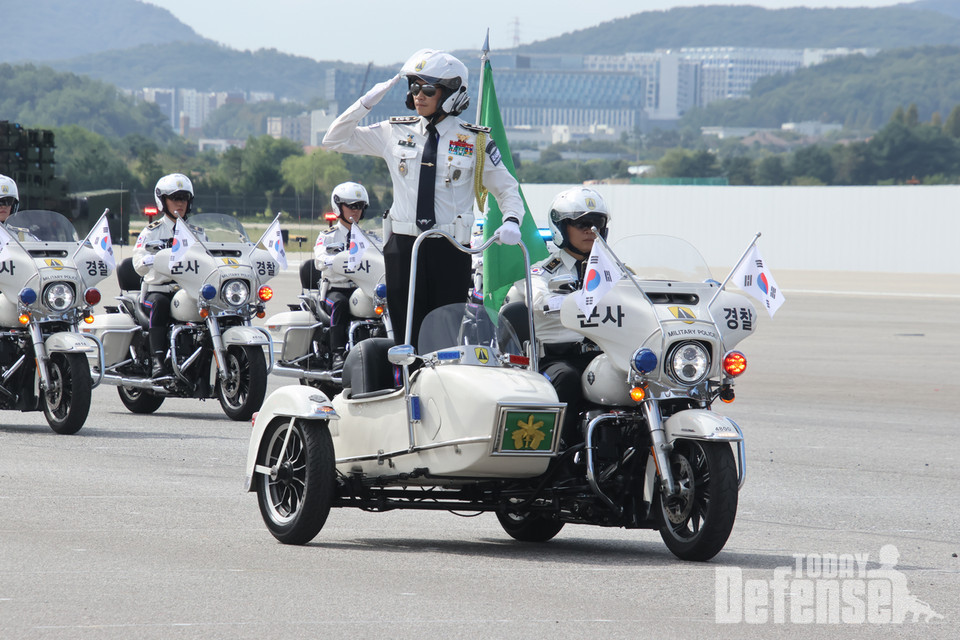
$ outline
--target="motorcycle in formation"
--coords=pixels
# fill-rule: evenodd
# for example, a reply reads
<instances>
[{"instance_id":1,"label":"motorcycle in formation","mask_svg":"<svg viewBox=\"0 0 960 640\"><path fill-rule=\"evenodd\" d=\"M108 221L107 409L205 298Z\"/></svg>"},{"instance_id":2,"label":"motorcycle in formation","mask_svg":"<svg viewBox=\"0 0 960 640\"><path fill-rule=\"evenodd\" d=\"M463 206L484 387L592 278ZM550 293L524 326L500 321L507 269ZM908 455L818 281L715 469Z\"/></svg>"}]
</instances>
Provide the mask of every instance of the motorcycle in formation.
<instances>
[{"instance_id":1,"label":"motorcycle in formation","mask_svg":"<svg viewBox=\"0 0 960 640\"><path fill-rule=\"evenodd\" d=\"M290 310L274 315L266 320L265 326L282 341L282 349L273 370L275 375L298 378L301 384L316 387L331 397L342 391L342 368L335 368L333 354L330 344L330 317L322 305L330 284L326 278L318 279L313 260L303 262L300 272L301 285L304 291L299 297L300 305L290 305ZM348 277L357 286L349 299L350 320L346 348L348 352L363 340L373 337L392 338L393 334L387 311L384 259L379 247L371 242L361 255L357 255L356 242L346 248L342 243L325 246L325 251L331 258L330 270Z\"/></svg>"},{"instance_id":2,"label":"motorcycle in formation","mask_svg":"<svg viewBox=\"0 0 960 640\"><path fill-rule=\"evenodd\" d=\"M743 435L736 422L711 410L716 400L733 401L734 380L747 367L744 355L733 348L756 329L757 315L751 302L712 279L699 252L684 241L662 236L634 236L607 248L621 275L588 316L580 311L575 294L566 296L558 311L562 324L594 342L601 352L583 373L582 384L589 407L576 417L583 441L561 444L560 432L566 407L537 367L537 349L532 316L525 307L522 314L490 313L480 304L453 305L432 311L424 320L416 353L410 343L394 346L392 339L372 338L359 343L348 353L342 375L343 392L331 398L318 390L296 385L284 386L268 396L255 420L246 463L245 488L255 493L263 519L271 534L285 544L306 544L320 532L332 507L350 507L376 512L404 509L494 512L506 533L517 540L545 542L569 523L658 530L669 551L684 560L707 560L721 551L732 529L745 470ZM550 284L553 291L570 291L563 275ZM432 230L415 241L412 265L424 237L448 235ZM529 274L526 300L532 299Z\"/></svg>"},{"instance_id":3,"label":"motorcycle in formation","mask_svg":"<svg viewBox=\"0 0 960 640\"><path fill-rule=\"evenodd\" d=\"M102 365L103 353L96 340L89 340L79 332L78 325L91 316L91 308L100 301L101 295L95 285L110 274L111 268L86 240L80 241L72 224L62 214L44 210L23 210L9 217L4 225L0 225L0 409L27 411L42 410L50 427L59 434L73 434L81 429L89 412L92 390L101 380L91 378L88 353Z\"/></svg>"},{"instance_id":4,"label":"motorcycle in formation","mask_svg":"<svg viewBox=\"0 0 960 640\"><path fill-rule=\"evenodd\" d=\"M147 249L156 253L154 268L177 285L171 304L172 326L168 335L171 375L152 378L148 333L149 319L140 305L140 279L128 258L117 267L122 291L118 307L108 308L109 313L98 315L85 330L102 341L105 362L98 370L106 384L116 385L122 402L133 413L143 414L155 412L167 397L218 399L225 414L232 420L248 420L262 403L273 358L273 342L266 328L252 326L252 318L264 316L264 303L272 297L272 290L264 284L279 273L280 266L271 254L250 240L241 223L232 216L216 213L192 214L189 223L193 240L176 256L176 247L150 245Z\"/></svg>"}]
</instances>

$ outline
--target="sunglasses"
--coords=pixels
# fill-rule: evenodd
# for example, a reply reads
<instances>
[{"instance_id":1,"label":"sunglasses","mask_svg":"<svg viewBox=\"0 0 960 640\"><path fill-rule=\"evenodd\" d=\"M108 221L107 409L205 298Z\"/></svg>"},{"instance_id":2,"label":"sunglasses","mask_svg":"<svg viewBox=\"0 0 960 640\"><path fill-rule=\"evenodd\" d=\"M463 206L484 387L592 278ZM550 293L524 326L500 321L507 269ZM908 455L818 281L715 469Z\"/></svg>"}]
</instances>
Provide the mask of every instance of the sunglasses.
<instances>
[{"instance_id":1,"label":"sunglasses","mask_svg":"<svg viewBox=\"0 0 960 640\"><path fill-rule=\"evenodd\" d=\"M177 192L165 197L169 200L179 202L188 202L190 199L189 195L183 192Z\"/></svg>"},{"instance_id":2,"label":"sunglasses","mask_svg":"<svg viewBox=\"0 0 960 640\"><path fill-rule=\"evenodd\" d=\"M430 84L425 84L411 83L409 89L410 96L417 96L422 91L425 97L432 97L437 94L439 89L436 85Z\"/></svg>"},{"instance_id":3,"label":"sunglasses","mask_svg":"<svg viewBox=\"0 0 960 640\"><path fill-rule=\"evenodd\" d=\"M0 199L0 206L4 206L11 207L17 202L13 197L5 197Z\"/></svg>"},{"instance_id":4,"label":"sunglasses","mask_svg":"<svg viewBox=\"0 0 960 640\"><path fill-rule=\"evenodd\" d=\"M343 202L342 206L348 209L356 211L359 210L363 210L366 206L366 204L361 202L347 203Z\"/></svg>"},{"instance_id":5,"label":"sunglasses","mask_svg":"<svg viewBox=\"0 0 960 640\"><path fill-rule=\"evenodd\" d=\"M571 220L568 224L573 227L580 230L589 230L593 227L595 227L599 230L603 230L606 225L606 220L599 217L584 217L575 220Z\"/></svg>"}]
</instances>

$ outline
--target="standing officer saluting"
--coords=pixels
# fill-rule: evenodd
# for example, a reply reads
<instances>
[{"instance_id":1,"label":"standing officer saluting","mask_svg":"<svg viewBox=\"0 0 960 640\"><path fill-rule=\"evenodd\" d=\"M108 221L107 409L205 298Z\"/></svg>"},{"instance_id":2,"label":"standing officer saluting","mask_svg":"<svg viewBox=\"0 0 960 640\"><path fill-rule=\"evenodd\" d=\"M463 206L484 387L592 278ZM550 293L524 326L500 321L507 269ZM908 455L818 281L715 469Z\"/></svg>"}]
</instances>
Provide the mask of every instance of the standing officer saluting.
<instances>
[{"instance_id":1,"label":"standing officer saluting","mask_svg":"<svg viewBox=\"0 0 960 640\"><path fill-rule=\"evenodd\" d=\"M394 201L384 221L387 302L397 341L403 341L408 302L414 305L412 340L416 344L420 324L427 312L446 304L464 302L471 283L471 256L456 249L446 239L437 237L423 240L418 253L417 287L412 301L407 301L413 243L421 232L435 228L448 233L464 246L469 246L474 218L475 173L480 170L482 184L493 194L504 213L498 239L505 244L518 244L521 236L519 228L524 210L517 183L502 163L500 155L486 128L472 125L457 117L468 107L467 69L457 58L438 50L424 49L412 55L395 78L378 84L334 120L321 145L326 149L355 154L380 156L386 160L393 184ZM358 123L403 76L408 82L406 106L417 112L418 116L400 117L358 128Z\"/></svg>"},{"instance_id":2,"label":"standing officer saluting","mask_svg":"<svg viewBox=\"0 0 960 640\"><path fill-rule=\"evenodd\" d=\"M144 278L141 296L142 304L150 320L148 332L149 345L153 360L151 377L158 378L166 373L164 362L167 346L167 331L170 318L170 306L173 293L173 282L153 269L155 255L147 250L148 243L155 242L169 243L174 235L174 227L178 218L185 218L190 211L194 195L192 183L186 175L177 173L163 176L155 187L155 200L160 214L159 219L146 226L137 238L133 253L133 263L135 271Z\"/></svg>"}]
</instances>

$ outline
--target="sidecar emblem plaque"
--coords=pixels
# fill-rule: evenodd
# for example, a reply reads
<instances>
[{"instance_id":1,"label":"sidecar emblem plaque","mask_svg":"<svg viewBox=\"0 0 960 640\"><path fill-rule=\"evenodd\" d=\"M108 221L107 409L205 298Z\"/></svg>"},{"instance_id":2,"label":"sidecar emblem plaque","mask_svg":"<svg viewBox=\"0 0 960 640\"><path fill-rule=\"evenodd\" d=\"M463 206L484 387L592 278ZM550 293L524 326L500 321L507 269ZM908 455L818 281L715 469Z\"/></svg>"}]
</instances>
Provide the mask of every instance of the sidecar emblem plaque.
<instances>
[{"instance_id":1,"label":"sidecar emblem plaque","mask_svg":"<svg viewBox=\"0 0 960 640\"><path fill-rule=\"evenodd\" d=\"M477 359L481 364L487 364L489 360L489 353L486 348L480 347L476 347L475 352Z\"/></svg>"},{"instance_id":2,"label":"sidecar emblem plaque","mask_svg":"<svg viewBox=\"0 0 960 640\"><path fill-rule=\"evenodd\" d=\"M558 444L563 405L537 405L523 406L514 405L500 407L493 455L552 455L556 452Z\"/></svg>"},{"instance_id":3,"label":"sidecar emblem plaque","mask_svg":"<svg viewBox=\"0 0 960 640\"><path fill-rule=\"evenodd\" d=\"M696 319L696 315L689 308L676 306L668 307L668 308L674 317L682 321L687 324L693 324Z\"/></svg>"}]
</instances>

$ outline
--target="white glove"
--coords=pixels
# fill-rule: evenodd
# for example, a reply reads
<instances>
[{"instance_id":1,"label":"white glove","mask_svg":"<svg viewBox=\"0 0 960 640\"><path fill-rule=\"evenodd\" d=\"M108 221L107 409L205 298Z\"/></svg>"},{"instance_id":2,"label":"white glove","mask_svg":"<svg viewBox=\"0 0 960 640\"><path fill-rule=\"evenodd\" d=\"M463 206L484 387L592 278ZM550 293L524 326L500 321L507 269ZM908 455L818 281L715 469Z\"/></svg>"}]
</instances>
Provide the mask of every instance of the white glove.
<instances>
[{"instance_id":1,"label":"white glove","mask_svg":"<svg viewBox=\"0 0 960 640\"><path fill-rule=\"evenodd\" d=\"M336 254L332 255L327 255L322 258L322 269L324 270L328 269L332 267L336 258Z\"/></svg>"},{"instance_id":2,"label":"white glove","mask_svg":"<svg viewBox=\"0 0 960 640\"><path fill-rule=\"evenodd\" d=\"M149 255L149 254L143 258L142 263L144 265L151 266L154 264L155 260L155 255Z\"/></svg>"},{"instance_id":3,"label":"white glove","mask_svg":"<svg viewBox=\"0 0 960 640\"><path fill-rule=\"evenodd\" d=\"M401 78L399 73L389 80L374 85L365 95L360 98L361 105L366 108L370 109L381 101L386 94Z\"/></svg>"},{"instance_id":4,"label":"white glove","mask_svg":"<svg viewBox=\"0 0 960 640\"><path fill-rule=\"evenodd\" d=\"M519 226L514 220L508 220L502 224L498 230L499 240L501 244L516 245L520 243L521 239L521 234Z\"/></svg>"}]
</instances>

